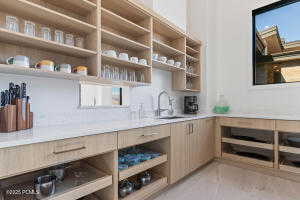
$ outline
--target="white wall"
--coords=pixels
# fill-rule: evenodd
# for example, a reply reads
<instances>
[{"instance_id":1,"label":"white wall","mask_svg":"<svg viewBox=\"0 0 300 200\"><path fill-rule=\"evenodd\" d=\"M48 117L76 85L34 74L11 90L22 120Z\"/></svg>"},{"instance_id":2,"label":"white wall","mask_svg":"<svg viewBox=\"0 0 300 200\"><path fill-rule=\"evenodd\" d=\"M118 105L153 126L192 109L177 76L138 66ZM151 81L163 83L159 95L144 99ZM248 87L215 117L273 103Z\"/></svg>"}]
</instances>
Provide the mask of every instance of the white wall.
<instances>
[{"instance_id":1,"label":"white wall","mask_svg":"<svg viewBox=\"0 0 300 200\"><path fill-rule=\"evenodd\" d=\"M218 45L210 46L215 54L208 57L211 63L208 67L213 67L213 60L217 60L217 74L211 76L217 77L217 83L218 93L225 94L231 105L233 112L256 113L285 114L300 114L300 87L298 83L293 86L289 86L283 85L279 87L274 86L262 87L265 89L254 89L250 86L252 74L252 22L251 13L253 9L275 2L276 0L217 0L218 11L218 15L215 22L217 28L210 26L210 31L216 30L218 36L213 39Z\"/></svg>"},{"instance_id":2,"label":"white wall","mask_svg":"<svg viewBox=\"0 0 300 200\"><path fill-rule=\"evenodd\" d=\"M187 0L153 0L153 9L161 15L166 18L179 27L185 31L186 30L187 22Z\"/></svg>"}]
</instances>

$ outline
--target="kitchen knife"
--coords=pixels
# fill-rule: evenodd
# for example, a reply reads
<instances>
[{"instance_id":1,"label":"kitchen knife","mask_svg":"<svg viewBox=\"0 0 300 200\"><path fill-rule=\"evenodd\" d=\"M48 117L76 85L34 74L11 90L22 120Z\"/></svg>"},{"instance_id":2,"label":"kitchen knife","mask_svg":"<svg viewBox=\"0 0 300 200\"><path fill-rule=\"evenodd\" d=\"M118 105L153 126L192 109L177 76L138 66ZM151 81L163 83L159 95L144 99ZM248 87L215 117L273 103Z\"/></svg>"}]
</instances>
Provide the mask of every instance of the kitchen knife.
<instances>
[{"instance_id":1,"label":"kitchen knife","mask_svg":"<svg viewBox=\"0 0 300 200\"><path fill-rule=\"evenodd\" d=\"M25 122L26 118L26 103L27 99L26 92L26 83L22 83L21 86L20 90L21 90L20 92L20 96L22 100L22 118Z\"/></svg>"},{"instance_id":2,"label":"kitchen knife","mask_svg":"<svg viewBox=\"0 0 300 200\"><path fill-rule=\"evenodd\" d=\"M5 98L5 92L1 92L1 106L4 107L5 105L5 100L6 96Z\"/></svg>"}]
</instances>

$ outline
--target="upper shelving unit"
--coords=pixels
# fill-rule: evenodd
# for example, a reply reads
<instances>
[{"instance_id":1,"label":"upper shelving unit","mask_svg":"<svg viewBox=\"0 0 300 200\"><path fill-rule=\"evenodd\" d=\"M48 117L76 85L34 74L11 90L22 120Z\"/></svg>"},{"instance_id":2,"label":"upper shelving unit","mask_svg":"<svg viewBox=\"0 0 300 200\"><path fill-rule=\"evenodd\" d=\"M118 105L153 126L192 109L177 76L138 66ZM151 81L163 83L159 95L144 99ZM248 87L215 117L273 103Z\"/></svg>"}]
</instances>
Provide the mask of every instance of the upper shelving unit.
<instances>
[{"instance_id":1,"label":"upper shelving unit","mask_svg":"<svg viewBox=\"0 0 300 200\"><path fill-rule=\"evenodd\" d=\"M5 48L0 48L0 72L5 73L73 80L83 81L107 84L138 86L149 85L152 81L152 67L173 72L174 89L184 91L200 91L200 42L192 39L168 21L153 12L130 0L10 0L4 1L0 2L0 42ZM72 73L70 74L11 66L5 64L7 58L15 56L16 52L30 58L30 67L34 66L38 61L49 59L56 64L67 63L74 67L79 66L86 66L88 75L84 76ZM127 80L108 80L103 77L103 65L116 69L127 69L130 73L135 72L138 78ZM20 31L16 32L6 29L6 16L12 16L17 18ZM35 25L35 34L25 34L24 21L32 21ZM51 37L47 39L41 34L44 27L49 28ZM160 59L153 60L153 54L158 54L158 57L166 57L171 62L161 62ZM112 57L102 54L110 49L116 52L117 57ZM59 42L55 36L58 30L63 32L63 41ZM66 38L67 34L74 36L74 44L68 44ZM191 72L186 70L189 65L195 66L195 70ZM120 53L128 55L128 59L120 59ZM187 83L191 78L193 86L187 88ZM167 63L174 63L177 62L177 66ZM182 64L179 68L178 61ZM78 45L77 39L81 39Z\"/></svg>"}]
</instances>

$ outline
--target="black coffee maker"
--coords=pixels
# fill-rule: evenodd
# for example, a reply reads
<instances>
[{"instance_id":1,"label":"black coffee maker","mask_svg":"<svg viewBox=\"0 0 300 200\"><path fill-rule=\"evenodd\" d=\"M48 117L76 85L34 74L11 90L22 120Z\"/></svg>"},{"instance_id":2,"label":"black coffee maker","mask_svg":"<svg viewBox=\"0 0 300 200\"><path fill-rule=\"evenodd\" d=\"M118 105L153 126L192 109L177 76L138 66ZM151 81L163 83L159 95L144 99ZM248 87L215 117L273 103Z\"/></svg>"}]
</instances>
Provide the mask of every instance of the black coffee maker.
<instances>
[{"instance_id":1,"label":"black coffee maker","mask_svg":"<svg viewBox=\"0 0 300 200\"><path fill-rule=\"evenodd\" d=\"M185 96L184 101L184 113L187 114L197 114L197 113L199 109L197 98L197 96Z\"/></svg>"}]
</instances>

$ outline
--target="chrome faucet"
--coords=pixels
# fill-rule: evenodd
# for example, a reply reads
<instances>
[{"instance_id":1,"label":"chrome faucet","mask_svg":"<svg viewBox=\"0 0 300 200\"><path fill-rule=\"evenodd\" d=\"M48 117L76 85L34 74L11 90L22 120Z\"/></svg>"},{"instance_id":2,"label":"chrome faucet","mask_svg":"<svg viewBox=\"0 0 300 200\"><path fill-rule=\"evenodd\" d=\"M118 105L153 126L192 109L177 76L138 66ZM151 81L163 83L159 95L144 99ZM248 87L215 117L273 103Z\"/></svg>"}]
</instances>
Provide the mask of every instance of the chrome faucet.
<instances>
[{"instance_id":1,"label":"chrome faucet","mask_svg":"<svg viewBox=\"0 0 300 200\"><path fill-rule=\"evenodd\" d=\"M158 96L158 103L157 116L160 117L162 112L167 111L169 112L169 115L173 115L174 111L173 109L172 102L175 100L173 99L172 99L166 91L162 91ZM172 108L170 109L161 109L161 97L163 94L167 95L169 100L169 106Z\"/></svg>"}]
</instances>

